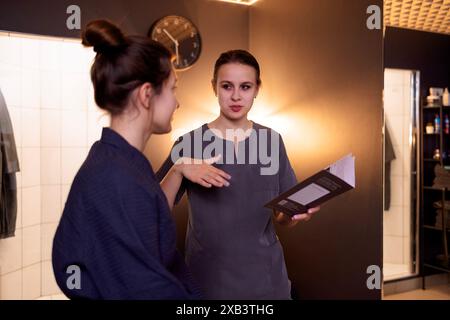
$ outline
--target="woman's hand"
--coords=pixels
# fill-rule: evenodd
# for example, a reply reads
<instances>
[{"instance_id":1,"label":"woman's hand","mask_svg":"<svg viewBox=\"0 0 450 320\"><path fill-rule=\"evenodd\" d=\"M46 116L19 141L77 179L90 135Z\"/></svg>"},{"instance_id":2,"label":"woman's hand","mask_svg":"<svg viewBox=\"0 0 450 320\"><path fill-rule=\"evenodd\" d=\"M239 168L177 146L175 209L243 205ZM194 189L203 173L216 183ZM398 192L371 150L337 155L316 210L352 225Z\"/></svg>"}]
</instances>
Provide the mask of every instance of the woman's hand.
<instances>
[{"instance_id":1,"label":"woman's hand","mask_svg":"<svg viewBox=\"0 0 450 320\"><path fill-rule=\"evenodd\" d=\"M293 215L291 219L295 221L309 221L313 215L314 214L320 210L320 206L316 206L318 207L311 208L305 213Z\"/></svg>"},{"instance_id":2,"label":"woman's hand","mask_svg":"<svg viewBox=\"0 0 450 320\"><path fill-rule=\"evenodd\" d=\"M221 155L219 155L213 158L203 160L188 158L184 157L179 159L175 164L181 174L187 179L193 182L201 185L207 188L211 188L212 186L219 187L228 186L231 184L227 181L232 177L222 170L215 168L212 164L216 162L220 159Z\"/></svg>"},{"instance_id":3,"label":"woman's hand","mask_svg":"<svg viewBox=\"0 0 450 320\"><path fill-rule=\"evenodd\" d=\"M320 206L316 206L318 207L311 208L305 213L297 214L291 217L279 211L276 215L276 221L282 225L285 225L290 227L295 225L300 221L309 221L314 214L320 210Z\"/></svg>"}]
</instances>

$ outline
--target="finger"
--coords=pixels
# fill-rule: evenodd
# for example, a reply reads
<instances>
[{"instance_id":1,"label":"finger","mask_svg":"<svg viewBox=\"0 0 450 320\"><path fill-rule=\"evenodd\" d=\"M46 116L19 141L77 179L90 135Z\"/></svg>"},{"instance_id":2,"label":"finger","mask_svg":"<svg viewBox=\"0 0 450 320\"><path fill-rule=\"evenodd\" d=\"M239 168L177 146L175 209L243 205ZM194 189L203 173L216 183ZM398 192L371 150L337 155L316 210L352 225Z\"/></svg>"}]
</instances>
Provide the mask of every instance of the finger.
<instances>
[{"instance_id":1,"label":"finger","mask_svg":"<svg viewBox=\"0 0 450 320\"><path fill-rule=\"evenodd\" d=\"M227 186L227 188L230 184L230 183L219 175L217 174L212 174L211 178L212 178L216 181L220 183L223 186Z\"/></svg>"},{"instance_id":2,"label":"finger","mask_svg":"<svg viewBox=\"0 0 450 320\"><path fill-rule=\"evenodd\" d=\"M204 163L208 164L212 164L216 162L220 159L222 155L220 154L215 157L207 159L204 160Z\"/></svg>"},{"instance_id":3,"label":"finger","mask_svg":"<svg viewBox=\"0 0 450 320\"><path fill-rule=\"evenodd\" d=\"M214 179L224 185L228 187L229 185L230 187L230 183L221 176L220 175L216 173L217 172L212 170L206 173L207 178L208 177Z\"/></svg>"},{"instance_id":4,"label":"finger","mask_svg":"<svg viewBox=\"0 0 450 320\"><path fill-rule=\"evenodd\" d=\"M203 179L200 179L196 181L196 183L202 186L207 188L211 188L212 186L212 185Z\"/></svg>"},{"instance_id":5,"label":"finger","mask_svg":"<svg viewBox=\"0 0 450 320\"><path fill-rule=\"evenodd\" d=\"M216 168L212 166L211 165L211 170L215 173L219 175L228 180L231 179L231 176L224 171Z\"/></svg>"},{"instance_id":6,"label":"finger","mask_svg":"<svg viewBox=\"0 0 450 320\"><path fill-rule=\"evenodd\" d=\"M292 219L292 220L301 221L306 221L310 220L311 216L311 214L305 213L303 214L298 214L293 216Z\"/></svg>"},{"instance_id":7,"label":"finger","mask_svg":"<svg viewBox=\"0 0 450 320\"><path fill-rule=\"evenodd\" d=\"M215 178L210 176L205 176L207 177L203 177L203 181L204 180L208 183L216 187L223 187L223 184L220 182L216 181L216 179Z\"/></svg>"},{"instance_id":8,"label":"finger","mask_svg":"<svg viewBox=\"0 0 450 320\"><path fill-rule=\"evenodd\" d=\"M320 210L320 206L318 207L316 207L308 209L308 213L312 214L313 213L318 212Z\"/></svg>"}]
</instances>

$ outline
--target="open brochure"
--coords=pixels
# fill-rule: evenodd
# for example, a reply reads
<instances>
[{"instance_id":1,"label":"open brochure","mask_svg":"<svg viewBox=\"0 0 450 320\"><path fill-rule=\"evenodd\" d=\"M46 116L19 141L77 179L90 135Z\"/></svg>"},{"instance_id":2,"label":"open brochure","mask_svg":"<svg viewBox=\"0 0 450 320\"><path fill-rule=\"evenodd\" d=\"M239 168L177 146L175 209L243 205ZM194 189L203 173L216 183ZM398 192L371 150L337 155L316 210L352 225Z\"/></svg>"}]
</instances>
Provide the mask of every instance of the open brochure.
<instances>
[{"instance_id":1,"label":"open brochure","mask_svg":"<svg viewBox=\"0 0 450 320\"><path fill-rule=\"evenodd\" d=\"M339 160L305 180L280 195L265 205L266 207L280 211L291 216L297 214L307 212L308 209L315 207L345 192L355 188L355 157L350 154Z\"/></svg>"}]
</instances>

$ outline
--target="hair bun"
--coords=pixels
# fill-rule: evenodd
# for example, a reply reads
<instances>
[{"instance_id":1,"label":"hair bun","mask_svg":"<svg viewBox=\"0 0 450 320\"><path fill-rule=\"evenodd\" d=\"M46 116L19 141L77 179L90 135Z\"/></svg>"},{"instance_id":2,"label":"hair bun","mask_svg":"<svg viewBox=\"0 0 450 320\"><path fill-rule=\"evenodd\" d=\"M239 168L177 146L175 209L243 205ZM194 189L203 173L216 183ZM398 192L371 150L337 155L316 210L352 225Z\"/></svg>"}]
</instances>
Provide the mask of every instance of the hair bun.
<instances>
[{"instance_id":1,"label":"hair bun","mask_svg":"<svg viewBox=\"0 0 450 320\"><path fill-rule=\"evenodd\" d=\"M85 29L82 34L82 44L87 47L92 46L95 52L102 53L117 49L125 45L126 41L125 37L121 30L117 26L110 22L106 20L95 20L88 23Z\"/></svg>"}]
</instances>

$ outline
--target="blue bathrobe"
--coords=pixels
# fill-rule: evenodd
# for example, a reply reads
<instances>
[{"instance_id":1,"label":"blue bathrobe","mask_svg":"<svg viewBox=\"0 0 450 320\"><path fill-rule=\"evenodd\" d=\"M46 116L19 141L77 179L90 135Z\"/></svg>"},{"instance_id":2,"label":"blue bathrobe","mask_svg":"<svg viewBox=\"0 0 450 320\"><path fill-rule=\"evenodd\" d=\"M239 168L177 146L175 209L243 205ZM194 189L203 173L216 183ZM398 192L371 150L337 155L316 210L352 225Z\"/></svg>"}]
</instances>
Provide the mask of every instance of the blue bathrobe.
<instances>
[{"instance_id":1,"label":"blue bathrobe","mask_svg":"<svg viewBox=\"0 0 450 320\"><path fill-rule=\"evenodd\" d=\"M150 163L143 154L132 146L118 134L109 128L104 128L101 139L94 144L74 180L53 242L52 258L55 277L60 288L69 298L106 299L194 299L200 296L198 289L194 284L182 258L176 248L176 230L166 198L156 179Z\"/></svg>"}]
</instances>

